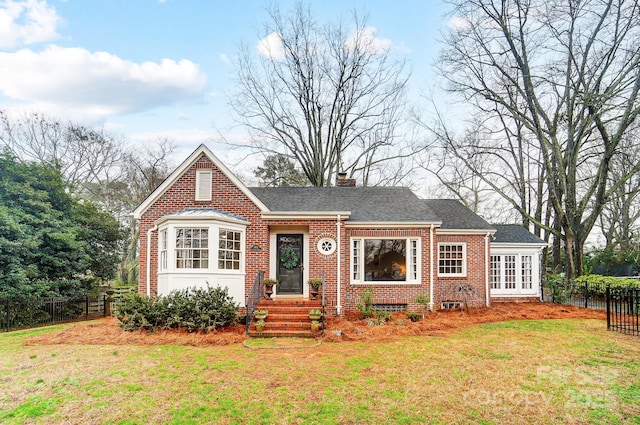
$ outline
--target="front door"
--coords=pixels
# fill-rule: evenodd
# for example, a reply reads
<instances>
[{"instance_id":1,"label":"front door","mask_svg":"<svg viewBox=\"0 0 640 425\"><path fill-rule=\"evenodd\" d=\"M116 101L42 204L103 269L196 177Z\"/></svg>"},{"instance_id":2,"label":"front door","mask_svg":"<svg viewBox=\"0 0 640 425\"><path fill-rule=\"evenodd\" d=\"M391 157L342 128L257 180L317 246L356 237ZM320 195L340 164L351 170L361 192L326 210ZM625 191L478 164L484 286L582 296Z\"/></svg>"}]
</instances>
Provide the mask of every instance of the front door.
<instances>
[{"instance_id":1,"label":"front door","mask_svg":"<svg viewBox=\"0 0 640 425\"><path fill-rule=\"evenodd\" d=\"M277 292L281 294L303 294L303 234L278 234L277 237L277 278L279 282Z\"/></svg>"}]
</instances>

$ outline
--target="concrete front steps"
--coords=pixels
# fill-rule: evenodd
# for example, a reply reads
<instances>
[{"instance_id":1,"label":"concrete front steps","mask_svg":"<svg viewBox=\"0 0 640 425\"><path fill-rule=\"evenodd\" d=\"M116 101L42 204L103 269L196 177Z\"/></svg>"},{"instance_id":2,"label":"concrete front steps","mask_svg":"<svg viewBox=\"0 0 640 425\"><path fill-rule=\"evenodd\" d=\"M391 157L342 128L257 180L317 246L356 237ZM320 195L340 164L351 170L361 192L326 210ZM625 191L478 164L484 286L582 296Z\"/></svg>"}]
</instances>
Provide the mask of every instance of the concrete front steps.
<instances>
[{"instance_id":1,"label":"concrete front steps","mask_svg":"<svg viewBox=\"0 0 640 425\"><path fill-rule=\"evenodd\" d=\"M321 301L304 298L279 298L272 300L261 299L258 305L257 309L262 310L268 310L268 315L265 321L266 325L262 332L258 332L255 327L255 318L251 323L249 329L249 336L266 338L271 337L292 337L311 338L323 335L323 329L312 333L311 328L311 320L308 313L312 309L321 309Z\"/></svg>"}]
</instances>

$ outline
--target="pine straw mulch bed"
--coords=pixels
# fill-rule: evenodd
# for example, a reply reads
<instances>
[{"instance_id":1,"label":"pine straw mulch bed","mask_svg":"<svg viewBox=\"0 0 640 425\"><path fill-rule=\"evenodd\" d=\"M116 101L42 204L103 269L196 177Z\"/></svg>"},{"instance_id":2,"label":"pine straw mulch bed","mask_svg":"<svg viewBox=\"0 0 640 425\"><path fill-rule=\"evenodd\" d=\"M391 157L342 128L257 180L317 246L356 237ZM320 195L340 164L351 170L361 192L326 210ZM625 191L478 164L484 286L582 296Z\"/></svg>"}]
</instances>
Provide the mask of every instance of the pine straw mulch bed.
<instances>
[{"instance_id":1,"label":"pine straw mulch bed","mask_svg":"<svg viewBox=\"0 0 640 425\"><path fill-rule=\"evenodd\" d=\"M514 320L569 319L595 319L606 320L606 313L601 311L547 303L494 303L493 307L471 309L467 312L459 310L429 312L425 319L412 323L404 313L394 313L390 322L384 325L370 326L367 320L354 317L329 317L323 340L329 342L364 341L388 341L403 336L444 336L457 330L474 324ZM93 321L78 323L61 330L33 337L25 341L25 345L78 344L99 345L169 345L212 346L240 343L246 339L245 327L241 325L229 327L208 333L190 333L185 330L160 330L153 332L142 331L126 332L119 328L117 318L105 318Z\"/></svg>"}]
</instances>

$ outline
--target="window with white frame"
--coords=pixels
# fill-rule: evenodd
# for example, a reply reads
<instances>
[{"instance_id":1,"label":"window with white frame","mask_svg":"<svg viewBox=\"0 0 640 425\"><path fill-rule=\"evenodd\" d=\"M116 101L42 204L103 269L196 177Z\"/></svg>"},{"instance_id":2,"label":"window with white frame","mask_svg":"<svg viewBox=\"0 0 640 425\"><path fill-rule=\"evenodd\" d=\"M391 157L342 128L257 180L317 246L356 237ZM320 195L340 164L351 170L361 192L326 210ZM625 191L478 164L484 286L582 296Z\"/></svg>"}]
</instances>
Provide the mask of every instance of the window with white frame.
<instances>
[{"instance_id":1,"label":"window with white frame","mask_svg":"<svg viewBox=\"0 0 640 425\"><path fill-rule=\"evenodd\" d=\"M418 239L410 238L395 239L389 238L354 238L351 242L351 269L353 282L399 282L418 283L420 278L419 272L420 268L419 263L420 259L419 252L420 248Z\"/></svg>"},{"instance_id":2,"label":"window with white frame","mask_svg":"<svg viewBox=\"0 0 640 425\"><path fill-rule=\"evenodd\" d=\"M209 267L209 253L208 228L176 228L176 247L175 252L176 268L183 269L205 269Z\"/></svg>"},{"instance_id":3,"label":"window with white frame","mask_svg":"<svg viewBox=\"0 0 640 425\"><path fill-rule=\"evenodd\" d=\"M438 246L438 276L458 276L462 277L466 276L466 243L440 243Z\"/></svg>"},{"instance_id":4,"label":"window with white frame","mask_svg":"<svg viewBox=\"0 0 640 425\"><path fill-rule=\"evenodd\" d=\"M535 277L535 271L537 267L534 262L534 256L528 254L524 255L503 253L505 254L493 254L491 257L491 266L490 273L492 294L517 294L523 292L525 293L535 291L538 283Z\"/></svg>"},{"instance_id":5,"label":"window with white frame","mask_svg":"<svg viewBox=\"0 0 640 425\"><path fill-rule=\"evenodd\" d=\"M212 170L196 170L196 187L195 200L200 201L207 201L211 200L212 186Z\"/></svg>"},{"instance_id":6,"label":"window with white frame","mask_svg":"<svg viewBox=\"0 0 640 425\"><path fill-rule=\"evenodd\" d=\"M505 255L504 258L503 268L504 272L504 288L507 290L516 288L517 277L516 274L516 257L513 255Z\"/></svg>"},{"instance_id":7,"label":"window with white frame","mask_svg":"<svg viewBox=\"0 0 640 425\"><path fill-rule=\"evenodd\" d=\"M490 271L491 285L491 289L501 289L501 276L502 272L501 267L501 256L491 255L491 267Z\"/></svg>"},{"instance_id":8,"label":"window with white frame","mask_svg":"<svg viewBox=\"0 0 640 425\"><path fill-rule=\"evenodd\" d=\"M521 258L522 287L524 289L533 289L533 257L530 255L522 255Z\"/></svg>"},{"instance_id":9,"label":"window with white frame","mask_svg":"<svg viewBox=\"0 0 640 425\"><path fill-rule=\"evenodd\" d=\"M219 236L218 263L218 268L222 270L240 270L241 248L241 232L231 230L219 229Z\"/></svg>"},{"instance_id":10,"label":"window with white frame","mask_svg":"<svg viewBox=\"0 0 640 425\"><path fill-rule=\"evenodd\" d=\"M160 251L159 260L160 270L166 270L168 265L167 262L167 248L168 244L167 237L168 237L166 228L160 232Z\"/></svg>"}]
</instances>

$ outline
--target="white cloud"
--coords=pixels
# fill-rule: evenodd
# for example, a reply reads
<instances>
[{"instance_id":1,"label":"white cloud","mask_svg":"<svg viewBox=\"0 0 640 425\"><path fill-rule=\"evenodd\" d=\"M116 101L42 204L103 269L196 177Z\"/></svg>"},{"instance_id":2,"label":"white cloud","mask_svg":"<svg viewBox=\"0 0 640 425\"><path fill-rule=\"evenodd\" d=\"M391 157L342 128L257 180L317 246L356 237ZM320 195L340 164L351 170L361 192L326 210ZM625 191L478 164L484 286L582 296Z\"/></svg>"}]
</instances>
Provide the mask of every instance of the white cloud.
<instances>
[{"instance_id":1,"label":"white cloud","mask_svg":"<svg viewBox=\"0 0 640 425\"><path fill-rule=\"evenodd\" d=\"M50 45L40 53L25 49L12 53L0 53L0 92L15 100L30 102L46 109L53 107L72 111L79 110L95 118L118 114L143 111L162 105L199 100L206 89L206 76L195 63L187 60L176 61L165 58L158 63L154 62L134 63L105 52L90 52L81 48L64 48Z\"/></svg>"},{"instance_id":2,"label":"white cloud","mask_svg":"<svg viewBox=\"0 0 640 425\"><path fill-rule=\"evenodd\" d=\"M7 0L0 5L0 49L9 49L35 43L51 41L61 36L57 33L57 28L63 21L58 15L54 7L48 6L46 1L29 0L21 1Z\"/></svg>"},{"instance_id":3,"label":"white cloud","mask_svg":"<svg viewBox=\"0 0 640 425\"><path fill-rule=\"evenodd\" d=\"M389 39L380 38L376 37L377 28L373 27L367 27L359 29L346 40L345 45L348 49L360 48L372 54L386 53L393 45L392 41Z\"/></svg>"},{"instance_id":4,"label":"white cloud","mask_svg":"<svg viewBox=\"0 0 640 425\"><path fill-rule=\"evenodd\" d=\"M281 60L285 58L285 53L284 46L282 40L281 34L277 32L273 32L267 36L259 41L257 45L257 50L261 55L274 60Z\"/></svg>"},{"instance_id":5,"label":"white cloud","mask_svg":"<svg viewBox=\"0 0 640 425\"><path fill-rule=\"evenodd\" d=\"M219 59L224 63L228 65L229 63L230 65L230 61L228 57L225 53L220 53L219 55Z\"/></svg>"},{"instance_id":6,"label":"white cloud","mask_svg":"<svg viewBox=\"0 0 640 425\"><path fill-rule=\"evenodd\" d=\"M456 16L454 16L447 21L447 26L451 29L457 31L465 30L469 28L471 24L468 18L466 17Z\"/></svg>"}]
</instances>

